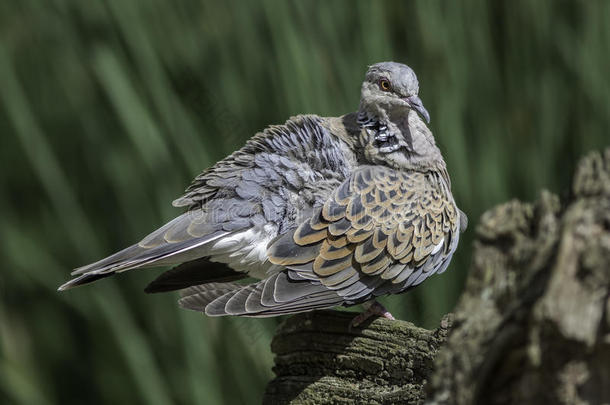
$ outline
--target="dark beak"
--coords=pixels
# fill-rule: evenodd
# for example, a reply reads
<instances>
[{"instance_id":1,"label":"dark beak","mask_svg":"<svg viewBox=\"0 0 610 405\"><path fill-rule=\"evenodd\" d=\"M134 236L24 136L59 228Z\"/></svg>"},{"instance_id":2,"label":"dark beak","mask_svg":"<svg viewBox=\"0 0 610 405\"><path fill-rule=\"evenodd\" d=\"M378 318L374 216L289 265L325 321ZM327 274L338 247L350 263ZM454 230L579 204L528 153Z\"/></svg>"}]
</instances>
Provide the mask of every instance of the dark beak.
<instances>
[{"instance_id":1,"label":"dark beak","mask_svg":"<svg viewBox=\"0 0 610 405\"><path fill-rule=\"evenodd\" d=\"M413 95L413 96L406 97L404 100L408 103L410 107L420 114L421 117L428 123L430 123L430 116L428 112L423 105L423 104L421 100L417 95Z\"/></svg>"}]
</instances>

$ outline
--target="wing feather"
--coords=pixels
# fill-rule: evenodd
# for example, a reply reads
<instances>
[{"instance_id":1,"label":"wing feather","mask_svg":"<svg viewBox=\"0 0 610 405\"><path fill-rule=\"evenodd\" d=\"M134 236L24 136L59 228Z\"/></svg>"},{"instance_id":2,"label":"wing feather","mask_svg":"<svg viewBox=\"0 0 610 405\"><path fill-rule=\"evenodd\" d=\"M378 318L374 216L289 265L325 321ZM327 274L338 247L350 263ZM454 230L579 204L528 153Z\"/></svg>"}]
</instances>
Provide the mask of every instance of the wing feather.
<instances>
[{"instance_id":1,"label":"wing feather","mask_svg":"<svg viewBox=\"0 0 610 405\"><path fill-rule=\"evenodd\" d=\"M347 180L335 189L331 196L296 227L274 240L267 249L270 263L287 268L253 284L222 288L191 290L191 294L181 300L181 305L196 309L212 316L233 315L262 317L358 303L382 294L397 293L418 285L435 272L445 270L457 244L461 219L442 173L430 172L401 172L385 167L372 166L360 168Z\"/></svg>"},{"instance_id":2,"label":"wing feather","mask_svg":"<svg viewBox=\"0 0 610 405\"><path fill-rule=\"evenodd\" d=\"M272 126L248 140L245 146L198 175L182 197L175 201L173 205L188 207L188 211L147 236L138 243L98 262L76 269L72 275L81 276L59 287L65 289L102 278L106 275L137 268L176 264L206 258L223 263L237 272L242 272L257 277L263 276L271 267L265 256L266 247L271 240L297 225L297 213L302 215L314 206L321 205L336 188L349 176L354 158L335 131L329 131L328 119L311 115L291 117L285 124ZM328 223L321 224L322 233L316 235L313 228L319 226L312 217L311 226L299 242L305 245L319 242L324 237ZM351 197L347 185L341 195ZM317 218L321 220L321 208Z\"/></svg>"},{"instance_id":3,"label":"wing feather","mask_svg":"<svg viewBox=\"0 0 610 405\"><path fill-rule=\"evenodd\" d=\"M346 181L337 188L320 209L314 211L312 218L304 221L293 234L288 234L268 249L270 261L275 264L288 266L296 277L314 282L318 280L326 287L335 289L347 299L352 300L356 297L363 299L370 295L375 296L375 288L390 283L390 287L382 287L385 292L397 292L418 284L437 270L443 270L456 247L460 223L460 218L443 173L435 172L403 172L380 166L367 166L359 169ZM372 289L368 289L358 282L362 279L369 279L368 285L377 285ZM296 264L306 267L290 267Z\"/></svg>"}]
</instances>

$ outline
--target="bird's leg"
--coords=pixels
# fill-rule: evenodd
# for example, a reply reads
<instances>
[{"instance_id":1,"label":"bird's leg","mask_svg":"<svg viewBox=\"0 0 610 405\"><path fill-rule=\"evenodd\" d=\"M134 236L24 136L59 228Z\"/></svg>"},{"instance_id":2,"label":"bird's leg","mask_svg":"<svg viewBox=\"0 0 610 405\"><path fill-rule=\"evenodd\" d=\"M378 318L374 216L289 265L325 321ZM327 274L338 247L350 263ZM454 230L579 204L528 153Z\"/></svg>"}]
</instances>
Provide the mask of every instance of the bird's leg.
<instances>
[{"instance_id":1,"label":"bird's leg","mask_svg":"<svg viewBox=\"0 0 610 405\"><path fill-rule=\"evenodd\" d=\"M381 304L375 300L371 300L363 304L365 311L361 313L354 317L350 323L350 328L357 327L370 317L375 316L383 317L390 320L395 320L391 313Z\"/></svg>"}]
</instances>

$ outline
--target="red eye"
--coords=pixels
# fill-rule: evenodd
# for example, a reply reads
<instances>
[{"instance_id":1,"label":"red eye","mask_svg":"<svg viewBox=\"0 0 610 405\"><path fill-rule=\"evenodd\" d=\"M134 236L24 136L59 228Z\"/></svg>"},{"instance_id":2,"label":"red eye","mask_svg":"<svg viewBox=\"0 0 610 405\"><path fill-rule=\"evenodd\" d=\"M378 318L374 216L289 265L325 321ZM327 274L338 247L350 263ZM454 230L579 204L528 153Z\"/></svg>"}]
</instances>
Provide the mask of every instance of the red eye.
<instances>
[{"instance_id":1,"label":"red eye","mask_svg":"<svg viewBox=\"0 0 610 405\"><path fill-rule=\"evenodd\" d=\"M385 79L381 79L379 83L380 88L384 91L390 91L391 87L389 81Z\"/></svg>"}]
</instances>

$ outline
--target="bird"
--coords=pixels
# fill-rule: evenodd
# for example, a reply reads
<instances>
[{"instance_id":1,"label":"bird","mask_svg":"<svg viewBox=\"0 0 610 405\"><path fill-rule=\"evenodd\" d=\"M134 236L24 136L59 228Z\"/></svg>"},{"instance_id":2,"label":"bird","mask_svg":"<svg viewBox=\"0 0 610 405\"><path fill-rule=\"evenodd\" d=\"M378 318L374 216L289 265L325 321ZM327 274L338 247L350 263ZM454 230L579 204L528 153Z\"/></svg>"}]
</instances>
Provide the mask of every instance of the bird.
<instances>
[{"instance_id":1,"label":"bird","mask_svg":"<svg viewBox=\"0 0 610 405\"><path fill-rule=\"evenodd\" d=\"M179 306L213 316L266 317L361 304L366 309L353 320L355 326L372 316L393 317L377 300L384 295L403 293L417 286L432 275L446 270L457 247L460 235L467 227L467 217L456 205L446 164L429 127L430 116L419 96L419 82L410 66L395 62L381 62L369 66L362 84L358 110L339 117L300 115L292 117L283 124L270 126L249 139L243 147L198 175L174 205L185 211L135 244L97 262L75 269L71 274L75 277L58 288L65 290L133 269L163 266L174 266L154 279L144 290L149 293L180 290Z\"/></svg>"}]
</instances>

